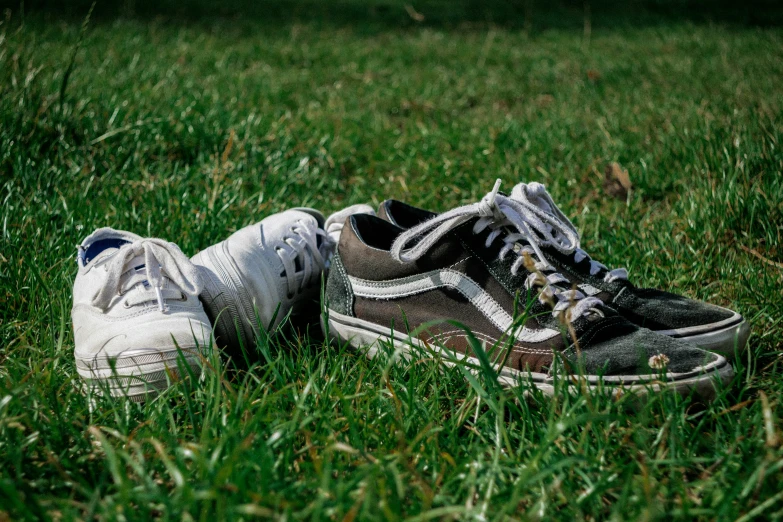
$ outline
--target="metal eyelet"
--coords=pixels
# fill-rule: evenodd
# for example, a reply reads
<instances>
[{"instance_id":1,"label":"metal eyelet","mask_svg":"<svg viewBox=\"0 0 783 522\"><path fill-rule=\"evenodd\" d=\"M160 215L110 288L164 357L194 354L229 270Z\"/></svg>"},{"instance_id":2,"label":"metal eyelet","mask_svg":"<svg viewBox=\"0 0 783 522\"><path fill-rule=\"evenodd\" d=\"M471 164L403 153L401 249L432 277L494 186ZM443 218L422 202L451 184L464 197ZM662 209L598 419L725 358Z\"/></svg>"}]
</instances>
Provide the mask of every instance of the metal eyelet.
<instances>
[{"instance_id":1,"label":"metal eyelet","mask_svg":"<svg viewBox=\"0 0 783 522\"><path fill-rule=\"evenodd\" d=\"M129 309L131 306L127 300L126 300L124 301L123 302L123 307L127 309Z\"/></svg>"}]
</instances>

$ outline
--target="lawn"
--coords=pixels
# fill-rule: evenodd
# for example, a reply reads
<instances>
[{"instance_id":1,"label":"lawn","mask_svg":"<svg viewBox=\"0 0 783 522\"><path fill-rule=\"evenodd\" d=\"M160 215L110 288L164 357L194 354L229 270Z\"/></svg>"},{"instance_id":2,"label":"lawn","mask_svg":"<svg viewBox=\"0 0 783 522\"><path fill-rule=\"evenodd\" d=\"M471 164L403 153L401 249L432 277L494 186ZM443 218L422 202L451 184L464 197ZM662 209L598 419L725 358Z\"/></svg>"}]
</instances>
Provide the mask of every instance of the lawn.
<instances>
[{"instance_id":1,"label":"lawn","mask_svg":"<svg viewBox=\"0 0 783 522\"><path fill-rule=\"evenodd\" d=\"M354 520L368 519L771 520L783 518L783 55L783 16L742 7L690 12L678 1L640 2L613 10L607 2L568 4L422 2L260 3L194 1L192 6L138 0L98 5L85 25L89 2L12 4L0 22L0 180L2 203L0 254L0 519L202 520L264 518ZM391 354L373 360L323 341L317 324L297 324L261 341L242 363L227 362L215 351L200 382L184 381L147 404L82 396L74 362L70 307L77 244L96 227L111 226L176 242L189 256L273 212L304 205L330 212L352 203L399 199L438 210L477 200L499 176L506 191L519 181L543 181L579 227L589 252L611 266L626 266L638 285L660 287L736 309L753 323L749 351L735 363L736 379L710 406L661 392L644 404L559 392L551 399L498 388L485 375L468 382L459 368L443 368L431 357L409 363ZM634 189L625 197L611 196L603 184L606 166L614 161L627 170Z\"/></svg>"}]
</instances>

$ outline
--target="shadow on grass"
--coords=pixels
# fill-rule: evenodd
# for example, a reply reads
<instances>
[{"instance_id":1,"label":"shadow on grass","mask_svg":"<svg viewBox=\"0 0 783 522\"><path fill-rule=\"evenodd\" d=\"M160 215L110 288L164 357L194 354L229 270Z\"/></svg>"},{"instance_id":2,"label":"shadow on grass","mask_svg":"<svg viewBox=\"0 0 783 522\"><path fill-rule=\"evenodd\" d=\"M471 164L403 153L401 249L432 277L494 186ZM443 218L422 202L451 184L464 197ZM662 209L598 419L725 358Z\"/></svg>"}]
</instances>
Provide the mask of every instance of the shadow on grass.
<instances>
[{"instance_id":1,"label":"shadow on grass","mask_svg":"<svg viewBox=\"0 0 783 522\"><path fill-rule=\"evenodd\" d=\"M744 2L728 0L563 0L552 2L537 0L340 0L336 1L300 0L124 0L97 2L93 18L97 21L110 21L117 18L161 21L165 23L190 23L228 20L240 27L249 22L277 27L299 23L329 26L350 26L370 31L386 30L420 26L447 28L490 25L536 31L551 29L581 29L654 26L682 22L701 24L719 24L740 27L783 27L783 5L775 0L751 0ZM0 0L0 7L19 14L23 9L26 15L43 15L48 20L82 18L94 0Z\"/></svg>"}]
</instances>

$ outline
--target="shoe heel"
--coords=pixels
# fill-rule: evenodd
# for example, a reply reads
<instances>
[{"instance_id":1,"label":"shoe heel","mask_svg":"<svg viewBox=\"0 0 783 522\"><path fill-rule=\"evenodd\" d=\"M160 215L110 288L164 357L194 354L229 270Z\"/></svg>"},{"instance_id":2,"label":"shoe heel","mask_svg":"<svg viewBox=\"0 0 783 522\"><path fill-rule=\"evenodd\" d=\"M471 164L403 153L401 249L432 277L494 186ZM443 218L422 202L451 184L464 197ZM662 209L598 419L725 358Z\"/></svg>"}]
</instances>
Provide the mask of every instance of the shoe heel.
<instances>
[{"instance_id":1,"label":"shoe heel","mask_svg":"<svg viewBox=\"0 0 783 522\"><path fill-rule=\"evenodd\" d=\"M223 261L219 251L224 244L220 243L200 252L191 259L194 264L199 269L204 285L200 298L204 306L206 313L213 325L214 336L217 344L231 357L241 357L242 347L246 350L250 348L254 339L253 334L241 312L241 303L239 294L234 281L230 275L229 263Z\"/></svg>"}]
</instances>

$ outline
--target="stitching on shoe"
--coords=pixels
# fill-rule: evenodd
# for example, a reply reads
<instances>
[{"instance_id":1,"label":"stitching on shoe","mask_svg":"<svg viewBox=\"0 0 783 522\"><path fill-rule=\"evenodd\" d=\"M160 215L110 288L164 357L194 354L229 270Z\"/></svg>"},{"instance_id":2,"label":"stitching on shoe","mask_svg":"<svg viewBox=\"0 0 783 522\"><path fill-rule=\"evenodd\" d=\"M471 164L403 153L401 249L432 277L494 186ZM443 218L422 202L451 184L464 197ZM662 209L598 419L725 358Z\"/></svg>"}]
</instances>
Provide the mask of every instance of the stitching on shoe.
<instances>
[{"instance_id":1,"label":"stitching on shoe","mask_svg":"<svg viewBox=\"0 0 783 522\"><path fill-rule=\"evenodd\" d=\"M592 340L597 334L604 330L612 327L619 323L623 322L623 317L613 317L605 324L596 329L589 332L587 336L582 338L582 342L580 342L580 347L585 349L589 347ZM569 353L575 352L575 348L572 344L564 353L568 354Z\"/></svg>"},{"instance_id":2,"label":"stitching on shoe","mask_svg":"<svg viewBox=\"0 0 783 522\"><path fill-rule=\"evenodd\" d=\"M127 314L117 317L109 315L106 313L98 312L90 305L80 303L73 306L72 311L80 310L88 313L95 317L105 321L113 322L116 321L123 321L127 319L141 316L153 312L157 312L158 308L153 305L144 306L142 309L131 314ZM169 310L187 313L193 312L198 313L199 309L198 306L171 306Z\"/></svg>"},{"instance_id":3,"label":"stitching on shoe","mask_svg":"<svg viewBox=\"0 0 783 522\"><path fill-rule=\"evenodd\" d=\"M614 317L609 319L606 323L602 325L598 328L591 331L589 331L587 335L583 337L581 345L586 348L590 345L594 337L604 330L612 327L619 323L622 323L623 321L622 317Z\"/></svg>"}]
</instances>

